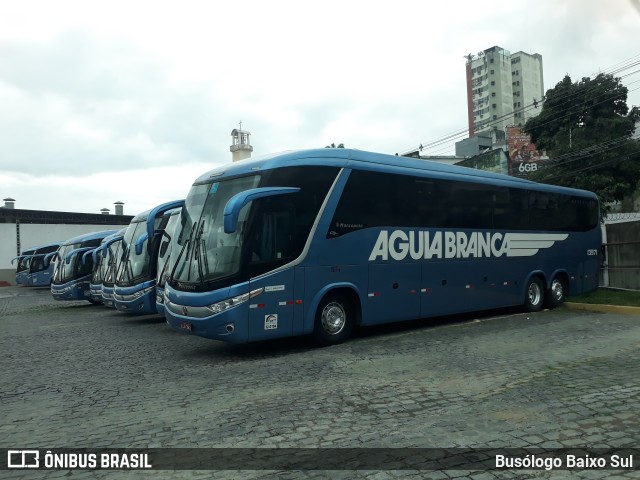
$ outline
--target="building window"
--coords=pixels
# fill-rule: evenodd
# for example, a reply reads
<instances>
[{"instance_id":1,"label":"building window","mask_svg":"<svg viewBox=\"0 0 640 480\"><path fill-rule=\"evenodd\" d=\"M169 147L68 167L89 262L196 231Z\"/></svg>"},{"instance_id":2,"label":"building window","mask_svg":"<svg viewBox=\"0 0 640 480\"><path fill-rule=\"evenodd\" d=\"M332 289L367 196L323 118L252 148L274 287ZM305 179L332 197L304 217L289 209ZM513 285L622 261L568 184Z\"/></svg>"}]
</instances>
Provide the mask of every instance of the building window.
<instances>
[{"instance_id":1,"label":"building window","mask_svg":"<svg viewBox=\"0 0 640 480\"><path fill-rule=\"evenodd\" d=\"M496 96L495 92L492 92L491 96L494 97Z\"/></svg>"},{"instance_id":2,"label":"building window","mask_svg":"<svg viewBox=\"0 0 640 480\"><path fill-rule=\"evenodd\" d=\"M495 86L495 81L491 81L491 86Z\"/></svg>"},{"instance_id":3,"label":"building window","mask_svg":"<svg viewBox=\"0 0 640 480\"><path fill-rule=\"evenodd\" d=\"M494 59L492 58L491 57L489 61L491 62L489 63L494 63Z\"/></svg>"},{"instance_id":4,"label":"building window","mask_svg":"<svg viewBox=\"0 0 640 480\"><path fill-rule=\"evenodd\" d=\"M492 75L496 72L493 70L494 69L490 70L490 74L492 74Z\"/></svg>"},{"instance_id":5,"label":"building window","mask_svg":"<svg viewBox=\"0 0 640 480\"><path fill-rule=\"evenodd\" d=\"M492 103L492 108L495 109L496 109L497 105L494 103L493 105Z\"/></svg>"},{"instance_id":6,"label":"building window","mask_svg":"<svg viewBox=\"0 0 640 480\"><path fill-rule=\"evenodd\" d=\"M497 120L497 115L493 115L493 120Z\"/></svg>"}]
</instances>

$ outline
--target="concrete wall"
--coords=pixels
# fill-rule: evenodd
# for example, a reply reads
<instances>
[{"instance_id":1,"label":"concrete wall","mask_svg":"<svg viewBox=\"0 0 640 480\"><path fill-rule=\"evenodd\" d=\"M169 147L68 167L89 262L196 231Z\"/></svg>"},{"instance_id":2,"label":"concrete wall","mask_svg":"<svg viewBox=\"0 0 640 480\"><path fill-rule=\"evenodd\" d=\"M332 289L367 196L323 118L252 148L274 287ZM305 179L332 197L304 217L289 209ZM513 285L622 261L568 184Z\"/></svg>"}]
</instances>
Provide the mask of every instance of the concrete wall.
<instances>
[{"instance_id":1,"label":"concrete wall","mask_svg":"<svg viewBox=\"0 0 640 480\"><path fill-rule=\"evenodd\" d=\"M39 246L58 241L63 241L85 233L96 232L106 230L119 230L125 227L124 225L51 224L35 224L21 223L20 228L20 252L31 247ZM17 256L17 242L16 225L12 223L0 223L0 283L5 282L15 285L15 271L16 263L11 264L11 260Z\"/></svg>"}]
</instances>

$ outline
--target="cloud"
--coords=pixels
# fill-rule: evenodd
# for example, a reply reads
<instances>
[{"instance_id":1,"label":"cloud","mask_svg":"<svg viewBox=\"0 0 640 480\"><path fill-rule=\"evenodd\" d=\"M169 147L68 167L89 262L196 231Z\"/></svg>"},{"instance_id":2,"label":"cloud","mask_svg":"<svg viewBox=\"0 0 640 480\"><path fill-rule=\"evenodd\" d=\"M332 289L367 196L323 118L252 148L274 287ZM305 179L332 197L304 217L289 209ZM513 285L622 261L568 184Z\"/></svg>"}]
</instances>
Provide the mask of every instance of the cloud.
<instances>
[{"instance_id":1,"label":"cloud","mask_svg":"<svg viewBox=\"0 0 640 480\"><path fill-rule=\"evenodd\" d=\"M17 199L21 208L43 208L27 203L44 195L51 208L66 209L68 192L78 192L84 211L96 211L120 199L135 208L150 208L145 198L156 198L155 192L167 192L157 203L171 199L179 181L185 192L195 177L230 160L231 130L240 124L251 132L255 155L293 149L322 147L333 142L364 150L400 153L467 128L467 115L464 55L498 45L509 50L542 54L546 89L553 87L568 72L575 81L640 53L636 31L640 16L631 1L570 0L552 3L528 1L494 0L482 5L470 0L450 2L331 0L314 4L277 0L269 2L248 0L242 4L188 0L161 3L148 1L130 2L116 0L103 7L81 1L42 2L27 0L7 4L0 21L0 191ZM424 153L450 156L462 135ZM628 104L639 104L640 93L631 85ZM189 180L174 173L189 170Z\"/></svg>"},{"instance_id":2,"label":"cloud","mask_svg":"<svg viewBox=\"0 0 640 480\"><path fill-rule=\"evenodd\" d=\"M211 131L228 125L213 97L205 86L193 85L181 90L172 84L164 67L147 53L119 41L102 41L81 30L63 34L48 43L17 42L0 45L0 55L3 59L0 69L0 100L7 110L0 118L0 168L6 171L46 174L83 174L159 166L207 159L216 150Z\"/></svg>"}]
</instances>

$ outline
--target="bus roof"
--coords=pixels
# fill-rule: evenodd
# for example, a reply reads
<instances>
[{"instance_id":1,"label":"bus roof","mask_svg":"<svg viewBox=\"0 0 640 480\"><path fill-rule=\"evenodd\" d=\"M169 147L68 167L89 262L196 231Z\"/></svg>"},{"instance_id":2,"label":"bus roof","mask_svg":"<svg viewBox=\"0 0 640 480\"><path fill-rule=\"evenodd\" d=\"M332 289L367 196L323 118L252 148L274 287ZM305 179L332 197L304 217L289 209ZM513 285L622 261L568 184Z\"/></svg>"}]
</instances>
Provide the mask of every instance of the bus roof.
<instances>
[{"instance_id":1,"label":"bus roof","mask_svg":"<svg viewBox=\"0 0 640 480\"><path fill-rule=\"evenodd\" d=\"M92 232L88 233L78 236L74 237L63 242L63 246L69 245L85 241L97 239L102 239L107 236L108 236L117 232L117 230L104 230L106 231Z\"/></svg>"},{"instance_id":2,"label":"bus roof","mask_svg":"<svg viewBox=\"0 0 640 480\"><path fill-rule=\"evenodd\" d=\"M104 237L101 243L103 244L115 237L122 236L123 236L126 231L126 228L124 228L122 229Z\"/></svg>"},{"instance_id":3,"label":"bus roof","mask_svg":"<svg viewBox=\"0 0 640 480\"><path fill-rule=\"evenodd\" d=\"M50 247L57 247L61 246L63 242L57 241L59 242L52 242L48 244L39 246L35 250L34 248L36 254L39 250Z\"/></svg>"},{"instance_id":4,"label":"bus roof","mask_svg":"<svg viewBox=\"0 0 640 480\"><path fill-rule=\"evenodd\" d=\"M131 223L138 223L147 221L148 217L152 212L157 217L159 212L163 210L163 215L172 209L176 209L180 210L182 208L182 204L184 204L184 200L174 200L176 201L166 202L161 204L153 208L138 214L131 220ZM182 202L180 206L176 207L177 202ZM170 210L164 210L168 208L170 208Z\"/></svg>"},{"instance_id":5,"label":"bus roof","mask_svg":"<svg viewBox=\"0 0 640 480\"><path fill-rule=\"evenodd\" d=\"M135 216L131 221L132 225L134 223L146 222L149 214L151 211L150 209L145 211L144 211L136 215Z\"/></svg>"},{"instance_id":6,"label":"bus roof","mask_svg":"<svg viewBox=\"0 0 640 480\"><path fill-rule=\"evenodd\" d=\"M433 161L350 149L336 148L323 148L308 150L290 151L260 156L221 166L202 175L196 180L195 184L212 182L217 177L225 177L242 175L285 166L314 165L332 166L342 168L356 168L381 172L411 175L431 174L441 178L476 181L504 186L510 186L524 188L534 188L542 190L577 194L596 198L595 194L586 191L538 183L526 179L460 166L443 164Z\"/></svg>"}]
</instances>

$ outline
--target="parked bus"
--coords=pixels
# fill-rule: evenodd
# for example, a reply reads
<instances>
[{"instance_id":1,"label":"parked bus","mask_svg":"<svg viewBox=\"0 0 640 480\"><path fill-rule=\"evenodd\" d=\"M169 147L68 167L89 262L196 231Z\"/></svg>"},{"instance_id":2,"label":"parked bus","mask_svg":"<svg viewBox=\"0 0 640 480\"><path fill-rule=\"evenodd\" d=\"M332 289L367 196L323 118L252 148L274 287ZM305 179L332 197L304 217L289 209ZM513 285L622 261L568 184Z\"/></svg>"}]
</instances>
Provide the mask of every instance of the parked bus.
<instances>
[{"instance_id":1,"label":"parked bus","mask_svg":"<svg viewBox=\"0 0 640 480\"><path fill-rule=\"evenodd\" d=\"M164 231L163 231L158 253L156 284L156 307L157 313L163 316L165 315L164 308L164 290L166 281L170 266L171 243L177 227L179 226L181 208L170 210L164 214L167 218L167 222Z\"/></svg>"},{"instance_id":2,"label":"parked bus","mask_svg":"<svg viewBox=\"0 0 640 480\"><path fill-rule=\"evenodd\" d=\"M16 270L15 277L17 285L26 285L31 258L37 248L38 247L34 247L25 250L19 255L13 258L10 263L12 263L17 260Z\"/></svg>"},{"instance_id":3,"label":"parked bus","mask_svg":"<svg viewBox=\"0 0 640 480\"><path fill-rule=\"evenodd\" d=\"M62 242L56 242L37 248L33 253L30 262L26 283L27 285L36 287L41 286L50 286L54 269L54 263L44 259L46 259L47 255L56 252L59 248Z\"/></svg>"},{"instance_id":4,"label":"parked bus","mask_svg":"<svg viewBox=\"0 0 640 480\"><path fill-rule=\"evenodd\" d=\"M115 250L113 244L122 240L126 228L124 228L114 234L104 238L99 247L92 251L93 261L93 267L90 288L91 299L97 304L102 304L104 300L102 291L103 285L103 279L106 274L109 264L115 254Z\"/></svg>"},{"instance_id":5,"label":"parked bus","mask_svg":"<svg viewBox=\"0 0 640 480\"><path fill-rule=\"evenodd\" d=\"M90 294L90 285L93 262L91 255L83 255L88 251L95 249L104 238L116 232L116 230L105 230L81 235L67 240L61 245L54 257L56 261L51 287L51 292L54 299L59 300L85 300L95 304Z\"/></svg>"},{"instance_id":6,"label":"parked bus","mask_svg":"<svg viewBox=\"0 0 640 480\"><path fill-rule=\"evenodd\" d=\"M323 149L279 154L226 165L205 174L194 182L181 213L181 230L172 243L172 270L166 286L165 307L167 321L175 330L235 343L312 333L319 344L339 343L348 338L354 325L369 325L519 305L531 312L558 305L568 296L597 289L601 238L598 201L595 194L462 167L449 166L423 160L344 149Z\"/></svg>"},{"instance_id":7,"label":"parked bus","mask_svg":"<svg viewBox=\"0 0 640 480\"><path fill-rule=\"evenodd\" d=\"M122 258L118 267L114 289L114 302L117 309L124 312L142 314L156 313L156 282L158 254L163 232L169 219L163 215L169 210L180 207L184 204L184 200L179 200L162 204L150 210L135 216L127 228L122 241Z\"/></svg>"}]
</instances>

